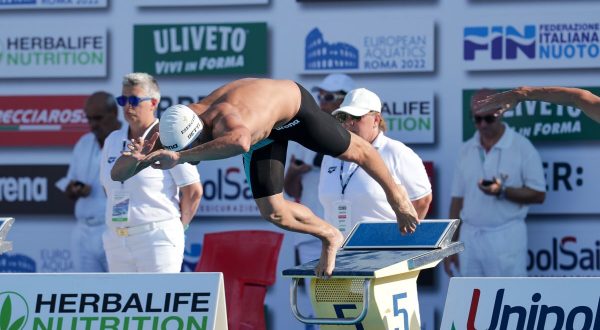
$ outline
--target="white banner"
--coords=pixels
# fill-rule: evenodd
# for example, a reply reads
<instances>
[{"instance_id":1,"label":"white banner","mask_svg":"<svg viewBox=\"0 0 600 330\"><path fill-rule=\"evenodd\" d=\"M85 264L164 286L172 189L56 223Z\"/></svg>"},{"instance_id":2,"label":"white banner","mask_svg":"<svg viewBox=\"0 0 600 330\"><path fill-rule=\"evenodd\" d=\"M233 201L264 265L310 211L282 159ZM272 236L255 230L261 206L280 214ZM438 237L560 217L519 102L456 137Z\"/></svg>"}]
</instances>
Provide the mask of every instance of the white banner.
<instances>
[{"instance_id":1,"label":"white banner","mask_svg":"<svg viewBox=\"0 0 600 330\"><path fill-rule=\"evenodd\" d=\"M63 274L59 275L39 274L0 274L0 306L2 306L2 329L199 329L227 329L222 273L141 274L92 274Z\"/></svg>"},{"instance_id":2,"label":"white banner","mask_svg":"<svg viewBox=\"0 0 600 330\"><path fill-rule=\"evenodd\" d=\"M546 198L543 204L535 204L530 206L529 214L600 214L600 203L596 202L598 193L598 184L600 180L600 153L585 149L572 147L568 148L561 146L546 146L538 149L542 159L546 176L547 187Z\"/></svg>"},{"instance_id":3,"label":"white banner","mask_svg":"<svg viewBox=\"0 0 600 330\"><path fill-rule=\"evenodd\" d=\"M334 72L357 73L394 72L429 72L434 71L434 51L435 44L434 21L429 19L417 20L400 19L396 20L381 20L374 24L360 24L360 29L355 25L363 19L349 17L334 24L326 24L319 20L313 18L306 22L302 21L305 28L296 29L303 34L295 36L295 49L294 54L303 55L302 59L297 57L297 62L304 73L323 73Z\"/></svg>"},{"instance_id":4,"label":"white banner","mask_svg":"<svg viewBox=\"0 0 600 330\"><path fill-rule=\"evenodd\" d=\"M66 23L49 25L27 24L12 26L0 26L0 78L44 78L91 77L105 77L107 73L108 54L107 49L107 28L94 25L71 24Z\"/></svg>"},{"instance_id":5,"label":"white banner","mask_svg":"<svg viewBox=\"0 0 600 330\"><path fill-rule=\"evenodd\" d=\"M577 15L538 18L534 15L514 18L500 19L503 15L484 18L465 25L462 32L463 62L467 70L510 70L525 69L596 68L600 67L600 21L595 13L590 12Z\"/></svg>"},{"instance_id":6,"label":"white banner","mask_svg":"<svg viewBox=\"0 0 600 330\"><path fill-rule=\"evenodd\" d=\"M197 214L201 216L255 216L259 215L258 209L252 195L245 173L241 156L234 157L222 160L201 162L198 167L202 179L203 189L203 196Z\"/></svg>"},{"instance_id":7,"label":"white banner","mask_svg":"<svg viewBox=\"0 0 600 330\"><path fill-rule=\"evenodd\" d=\"M597 329L600 325L600 306L599 302L600 294L595 288L600 287L600 278L595 278L451 278L440 329L448 330L453 329L464 329L468 330L483 329L495 330L516 329Z\"/></svg>"},{"instance_id":8,"label":"white banner","mask_svg":"<svg viewBox=\"0 0 600 330\"><path fill-rule=\"evenodd\" d=\"M600 232L600 221L580 220L567 217L527 220L528 236L528 261L527 268L529 276L540 276L544 277L559 276L571 277L576 276L588 277L593 276L600 277L600 252L598 244L598 232Z\"/></svg>"},{"instance_id":9,"label":"white banner","mask_svg":"<svg viewBox=\"0 0 600 330\"><path fill-rule=\"evenodd\" d=\"M411 89L410 91L400 90L392 85L381 85L381 88L371 89L378 94L383 104L382 109L382 113L387 125L387 136L407 144L413 143L424 144L435 143L435 112L434 95L432 90L427 90Z\"/></svg>"},{"instance_id":10,"label":"white banner","mask_svg":"<svg viewBox=\"0 0 600 330\"><path fill-rule=\"evenodd\" d=\"M108 0L0 0L0 10L23 9L68 9L91 8L106 8L108 5Z\"/></svg>"},{"instance_id":11,"label":"white banner","mask_svg":"<svg viewBox=\"0 0 600 330\"><path fill-rule=\"evenodd\" d=\"M151 6L160 7L185 6L203 6L216 5L220 6L229 5L245 5L264 4L268 4L269 0L134 0L133 3L140 7L153 7Z\"/></svg>"}]
</instances>

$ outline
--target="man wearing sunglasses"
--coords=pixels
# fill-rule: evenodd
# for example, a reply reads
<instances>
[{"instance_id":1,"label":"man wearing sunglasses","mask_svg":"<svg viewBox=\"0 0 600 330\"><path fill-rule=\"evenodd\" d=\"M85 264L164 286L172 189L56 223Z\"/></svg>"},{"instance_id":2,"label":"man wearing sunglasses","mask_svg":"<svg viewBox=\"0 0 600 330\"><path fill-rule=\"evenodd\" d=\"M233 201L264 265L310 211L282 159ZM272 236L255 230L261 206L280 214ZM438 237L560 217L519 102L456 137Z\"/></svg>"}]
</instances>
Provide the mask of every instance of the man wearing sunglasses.
<instances>
[{"instance_id":1,"label":"man wearing sunglasses","mask_svg":"<svg viewBox=\"0 0 600 330\"><path fill-rule=\"evenodd\" d=\"M527 276L526 266L527 252L527 234L525 220L530 204L543 202L545 198L545 190L546 184L541 160L539 154L529 140L517 133L502 122L500 114L480 114L479 101L495 93L492 89L481 89L474 94L471 101L471 114L477 131L473 137L464 143L460 151L453 179L452 194L449 217L462 219L461 226L455 238L465 242L465 249L460 255L446 258L444 267L449 276Z\"/></svg>"},{"instance_id":2,"label":"man wearing sunglasses","mask_svg":"<svg viewBox=\"0 0 600 330\"><path fill-rule=\"evenodd\" d=\"M288 141L295 141L312 150L357 163L383 187L388 201L395 213L399 228L402 233L413 233L418 223L417 213L404 192L398 188L378 153L368 142L349 132L334 118L320 110L313 97L305 88L290 80L254 79L240 79L218 88L200 102L186 106L178 105L168 108L161 117L160 138L165 149L152 152L136 165L141 168L149 166L165 169L187 162L222 159L244 154L244 168L255 200L263 218L284 229L310 234L319 238L322 242L321 258L315 269L316 276L329 277L335 265L335 255L342 243L343 237L339 231L318 217L306 207L284 199L283 194L284 171ZM112 173L112 178L120 181L125 180L132 175L130 171L117 171ZM160 135L155 133L142 147L150 151Z\"/></svg>"},{"instance_id":3,"label":"man wearing sunglasses","mask_svg":"<svg viewBox=\"0 0 600 330\"><path fill-rule=\"evenodd\" d=\"M508 91L491 95L479 101L478 106L481 115L490 115L492 114L499 115L508 110L512 109L520 102L527 100L531 100L542 101L576 107L581 110L592 119L600 124L600 97L587 90L577 88L559 87L519 87Z\"/></svg>"}]
</instances>

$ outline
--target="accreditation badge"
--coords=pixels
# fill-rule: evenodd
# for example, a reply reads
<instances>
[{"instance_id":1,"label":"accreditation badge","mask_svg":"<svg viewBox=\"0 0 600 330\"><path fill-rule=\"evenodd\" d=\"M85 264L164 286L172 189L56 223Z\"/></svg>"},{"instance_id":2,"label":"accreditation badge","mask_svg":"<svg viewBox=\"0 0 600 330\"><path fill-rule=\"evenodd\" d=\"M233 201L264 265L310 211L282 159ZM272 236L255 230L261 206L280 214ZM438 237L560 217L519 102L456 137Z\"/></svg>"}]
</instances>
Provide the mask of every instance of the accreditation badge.
<instances>
[{"instance_id":1,"label":"accreditation badge","mask_svg":"<svg viewBox=\"0 0 600 330\"><path fill-rule=\"evenodd\" d=\"M334 214L335 216L334 219L336 223L332 224L337 227L344 236L346 236L349 229L348 226L350 225L351 213L351 206L348 200L339 200L333 203L334 209Z\"/></svg>"},{"instance_id":2,"label":"accreditation badge","mask_svg":"<svg viewBox=\"0 0 600 330\"><path fill-rule=\"evenodd\" d=\"M130 208L130 196L129 192L122 190L115 192L112 198L112 209L111 220L114 222L127 222L129 218Z\"/></svg>"}]
</instances>

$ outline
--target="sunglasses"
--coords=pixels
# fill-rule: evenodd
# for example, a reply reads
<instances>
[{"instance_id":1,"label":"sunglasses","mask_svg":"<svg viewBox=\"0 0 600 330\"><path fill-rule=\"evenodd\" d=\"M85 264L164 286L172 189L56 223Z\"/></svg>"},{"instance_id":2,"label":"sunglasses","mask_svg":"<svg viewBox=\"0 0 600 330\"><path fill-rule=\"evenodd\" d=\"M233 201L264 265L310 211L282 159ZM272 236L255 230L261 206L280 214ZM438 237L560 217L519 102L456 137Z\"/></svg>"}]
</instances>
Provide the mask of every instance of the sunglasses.
<instances>
[{"instance_id":1,"label":"sunglasses","mask_svg":"<svg viewBox=\"0 0 600 330\"><path fill-rule=\"evenodd\" d=\"M129 104L133 107L137 107L140 103L144 101L150 100L153 98L149 97L145 97L141 98L136 96L126 96L123 95L116 97L117 104L123 107L127 105L125 104Z\"/></svg>"},{"instance_id":2,"label":"sunglasses","mask_svg":"<svg viewBox=\"0 0 600 330\"><path fill-rule=\"evenodd\" d=\"M486 116L475 116L473 117L474 121L476 124L480 124L483 120L484 121L488 124L490 124L497 120L497 116L493 115L488 115Z\"/></svg>"},{"instance_id":3,"label":"sunglasses","mask_svg":"<svg viewBox=\"0 0 600 330\"><path fill-rule=\"evenodd\" d=\"M345 94L335 93L326 93L322 94L319 94L318 97L319 101L328 103L337 101L343 99L345 96Z\"/></svg>"}]
</instances>

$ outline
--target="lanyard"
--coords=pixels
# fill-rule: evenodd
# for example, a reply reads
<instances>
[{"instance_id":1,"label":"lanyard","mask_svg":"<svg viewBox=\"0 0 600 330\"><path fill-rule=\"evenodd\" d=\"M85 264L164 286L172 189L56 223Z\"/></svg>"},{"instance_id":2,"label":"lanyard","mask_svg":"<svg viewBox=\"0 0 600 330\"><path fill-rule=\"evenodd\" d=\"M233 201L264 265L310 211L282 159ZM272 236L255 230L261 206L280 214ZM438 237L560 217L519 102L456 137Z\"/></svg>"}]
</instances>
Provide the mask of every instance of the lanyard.
<instances>
[{"instance_id":1,"label":"lanyard","mask_svg":"<svg viewBox=\"0 0 600 330\"><path fill-rule=\"evenodd\" d=\"M359 167L357 166L348 176L345 183L344 182L342 176L343 171L344 167L344 161L341 161L339 178L340 180L340 184L342 189L341 194L342 192L342 197L345 193L346 187L347 187L351 178L358 169Z\"/></svg>"}]
</instances>

